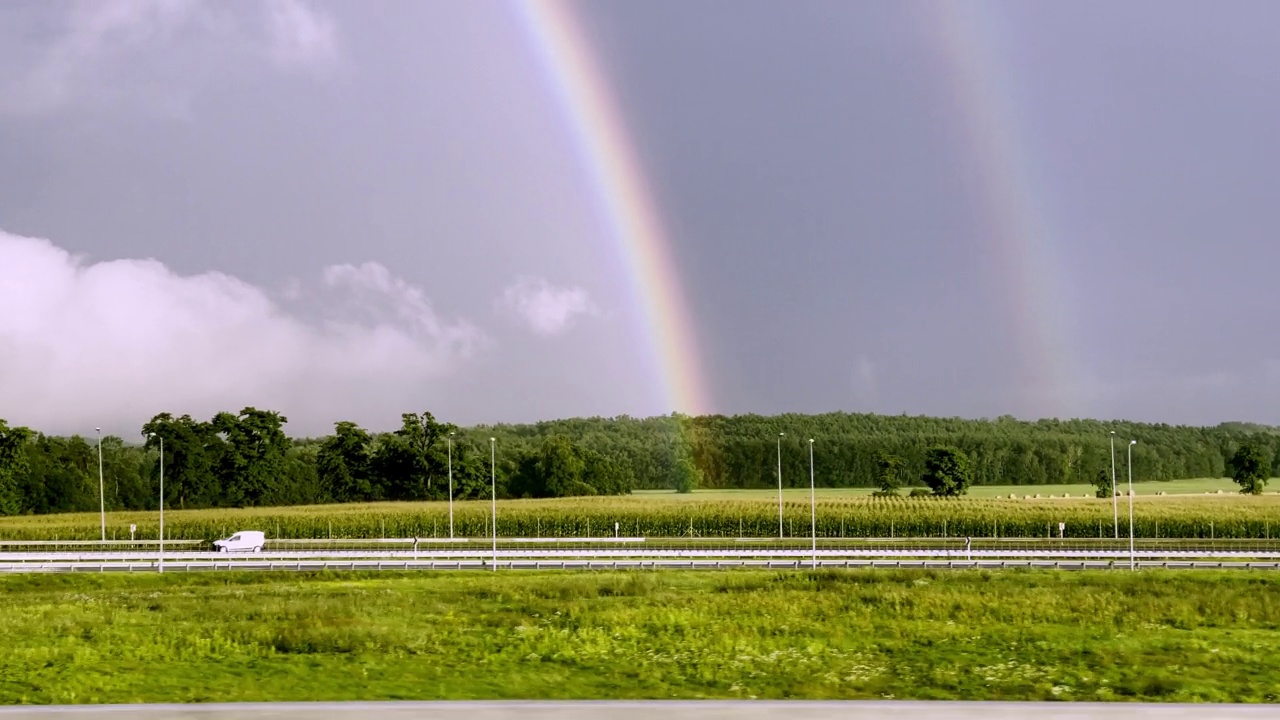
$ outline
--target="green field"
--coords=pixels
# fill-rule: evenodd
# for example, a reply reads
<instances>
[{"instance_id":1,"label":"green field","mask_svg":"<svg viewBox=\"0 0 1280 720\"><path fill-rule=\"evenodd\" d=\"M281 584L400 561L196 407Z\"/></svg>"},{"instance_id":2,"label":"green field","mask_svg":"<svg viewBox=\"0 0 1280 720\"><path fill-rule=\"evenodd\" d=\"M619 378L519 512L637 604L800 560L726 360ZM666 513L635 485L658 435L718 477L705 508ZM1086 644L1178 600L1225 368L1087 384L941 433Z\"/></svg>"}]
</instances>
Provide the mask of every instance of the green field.
<instances>
[{"instance_id":1,"label":"green field","mask_svg":"<svg viewBox=\"0 0 1280 720\"><path fill-rule=\"evenodd\" d=\"M1152 482L1135 482L1133 486L1136 495L1156 495L1162 492L1169 495L1177 495L1214 493L1237 494L1240 487L1228 478L1197 478ZM1095 491L1091 485L1083 484L1016 486L970 486L967 497L982 498L1006 498L1013 494L1019 497L1040 494L1044 499L1052 495L1060 498L1067 494L1073 497L1094 497ZM634 490L635 495L652 499L685 500L730 499L777 499L777 488L762 489L702 489L684 495L667 490ZM875 488L816 488L815 495L823 499L870 496ZM783 490L784 500L798 502L809 498L810 489L788 487ZM1119 489L1123 494L1128 488L1122 473L1119 477ZM1279 489L1280 484L1272 484ZM910 490L905 488L904 495Z\"/></svg>"},{"instance_id":2,"label":"green field","mask_svg":"<svg viewBox=\"0 0 1280 720\"><path fill-rule=\"evenodd\" d=\"M818 494L817 535L823 538L981 537L1037 539L1057 535L1059 522L1065 524L1065 538L1098 539L1115 534L1114 503L1077 492L1065 498L1062 485L1014 488L991 488L991 494L959 498L874 498L864 492L826 489ZM689 494L642 492L630 496L498 501L498 536L511 538L596 537L615 534L653 538L704 538L777 537L778 513L776 490L701 491ZM174 540L211 540L244 529L258 529L277 539L448 538L449 506L441 501L166 511L166 538ZM1231 491L1228 481L1189 480L1146 484L1134 500L1134 534L1143 538L1271 539L1273 527L1280 534L1280 493L1246 496ZM0 517L0 540L92 540L100 538L99 516L95 513ZM158 512L120 512L107 516L107 536L115 540L130 540L129 526L135 523L137 540L158 538ZM490 534L490 504L482 500L455 503L455 534L459 537L484 537ZM808 536L811 532L808 491L792 489L785 492L784 531L787 536ZM1118 500L1120 533L1128 535L1128 497Z\"/></svg>"},{"instance_id":3,"label":"green field","mask_svg":"<svg viewBox=\"0 0 1280 720\"><path fill-rule=\"evenodd\" d=\"M28 576L0 578L0 703L89 703L502 698L888 698L1032 700L1276 701L1280 662L1280 576L1197 572L1001 573L876 571L817 573L714 572L684 573L317 575L225 574L121 576Z\"/></svg>"},{"instance_id":4,"label":"green field","mask_svg":"<svg viewBox=\"0 0 1280 720\"><path fill-rule=\"evenodd\" d=\"M987 537L1030 538L1057 536L1058 522L1064 523L1066 538L1102 538L1113 534L1112 505L1104 500L870 500L821 501L816 509L819 538ZM777 505L755 501L655 504L647 502L563 503L551 506L499 504L497 525L499 537L595 537L612 534L616 523L619 535L655 538L697 538L776 537L778 529ZM172 540L211 540L244 529L259 529L276 539L351 539L393 537L435 539L448 537L447 511L434 504L370 504L365 505L166 512L165 538ZM1280 533L1280 502L1275 498L1204 499L1140 498L1135 503L1134 533L1139 538L1272 538L1273 527ZM98 540L98 516L82 514L6 519L0 522L0 540ZM108 516L107 538L129 540L129 522L137 525L136 539L158 538L157 514L130 513ZM489 536L488 506L482 503L457 504L456 536L477 538ZM810 536L809 505L793 503L786 506L784 532L787 537ZM1128 535L1127 502L1122 500L1118 532Z\"/></svg>"}]
</instances>

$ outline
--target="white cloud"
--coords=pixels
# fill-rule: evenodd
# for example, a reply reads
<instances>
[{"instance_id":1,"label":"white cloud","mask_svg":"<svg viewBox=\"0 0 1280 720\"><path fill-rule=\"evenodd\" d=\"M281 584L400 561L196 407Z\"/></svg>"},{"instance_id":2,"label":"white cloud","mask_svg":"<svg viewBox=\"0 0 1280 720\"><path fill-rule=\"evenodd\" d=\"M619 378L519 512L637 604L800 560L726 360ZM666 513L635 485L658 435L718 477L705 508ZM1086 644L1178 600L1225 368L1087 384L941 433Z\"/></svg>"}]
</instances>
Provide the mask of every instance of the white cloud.
<instances>
[{"instance_id":1,"label":"white cloud","mask_svg":"<svg viewBox=\"0 0 1280 720\"><path fill-rule=\"evenodd\" d=\"M580 317L596 315L598 311L585 290L579 287L557 287L540 278L522 277L506 289L497 303L499 308L524 322L530 330L539 335L546 336L560 335L570 330Z\"/></svg>"},{"instance_id":2,"label":"white cloud","mask_svg":"<svg viewBox=\"0 0 1280 720\"><path fill-rule=\"evenodd\" d=\"M426 399L422 394L485 346L484 334L466 321L447 321L434 312L423 292L374 263L329 267L316 292L303 292L309 306L325 307L322 320L310 323L277 302L264 290L217 271L182 277L155 260L117 260L89 264L46 241L0 233L0 406L6 419L57 433L112 424L132 431L157 411L205 415L252 405L280 410L290 417L293 432L322 433L334 419L395 418L409 398Z\"/></svg>"},{"instance_id":3,"label":"white cloud","mask_svg":"<svg viewBox=\"0 0 1280 720\"><path fill-rule=\"evenodd\" d=\"M265 12L245 13L246 6L235 3L188 0L74 0L68 5L43 4L26 13L0 7L5 16L0 24L0 111L21 115L44 114L87 99L111 99L172 114L184 114L195 79L202 74L223 74L234 53L269 57L283 69L316 68L333 61L337 54L337 27L332 17L302 0L271 0ZM141 73L135 65L127 72L119 66L120 61L150 59Z\"/></svg>"},{"instance_id":4,"label":"white cloud","mask_svg":"<svg viewBox=\"0 0 1280 720\"><path fill-rule=\"evenodd\" d=\"M62 31L38 53L25 74L20 74L5 94L3 106L14 112L37 113L49 111L69 102L78 89L88 90L94 86L93 75L98 64L113 50L124 50L163 39L197 16L198 7L189 0L101 0L73 3L65 16ZM13 65L21 64L6 58Z\"/></svg>"},{"instance_id":5,"label":"white cloud","mask_svg":"<svg viewBox=\"0 0 1280 720\"><path fill-rule=\"evenodd\" d=\"M276 62L285 67L310 67L332 60L336 54L336 26L331 16L312 7L303 0L272 0L268 7L270 32L273 44L272 53Z\"/></svg>"}]
</instances>

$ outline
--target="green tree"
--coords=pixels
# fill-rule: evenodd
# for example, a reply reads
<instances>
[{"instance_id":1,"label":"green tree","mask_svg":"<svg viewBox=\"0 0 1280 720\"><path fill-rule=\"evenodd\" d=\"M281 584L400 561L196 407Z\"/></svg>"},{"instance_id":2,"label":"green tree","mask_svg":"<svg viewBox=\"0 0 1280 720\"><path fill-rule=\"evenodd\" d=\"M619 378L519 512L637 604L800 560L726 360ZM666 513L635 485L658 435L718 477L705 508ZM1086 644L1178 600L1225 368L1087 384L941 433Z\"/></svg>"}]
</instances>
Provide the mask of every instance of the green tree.
<instances>
[{"instance_id":1,"label":"green tree","mask_svg":"<svg viewBox=\"0 0 1280 720\"><path fill-rule=\"evenodd\" d=\"M316 459L316 467L320 483L331 497L338 502L359 502L377 499L372 477L371 454L372 436L353 422L341 421L335 424L335 433L322 441Z\"/></svg>"},{"instance_id":2,"label":"green tree","mask_svg":"<svg viewBox=\"0 0 1280 720\"><path fill-rule=\"evenodd\" d=\"M188 414L175 419L170 413L160 413L143 425L146 451L159 451L163 439L166 506L175 504L178 508L207 506L213 504L219 494L216 471L224 453L224 441L216 435L212 424L197 422ZM149 484L153 489L158 487L159 461L149 463L152 480ZM157 497L154 492L148 492L149 499Z\"/></svg>"},{"instance_id":3,"label":"green tree","mask_svg":"<svg viewBox=\"0 0 1280 720\"><path fill-rule=\"evenodd\" d=\"M587 449L583 449L583 454L585 466L584 475L584 481L594 489L597 495L618 495L630 493L633 485L633 478L628 467L617 462L605 454Z\"/></svg>"},{"instance_id":4,"label":"green tree","mask_svg":"<svg viewBox=\"0 0 1280 720\"><path fill-rule=\"evenodd\" d=\"M1112 477L1108 469L1102 467L1095 476L1092 484L1095 488L1095 494L1097 498L1107 498L1111 497L1114 491Z\"/></svg>"},{"instance_id":5,"label":"green tree","mask_svg":"<svg viewBox=\"0 0 1280 720\"><path fill-rule=\"evenodd\" d=\"M1247 442L1240 445L1229 461L1228 466L1230 476L1241 488L1241 492L1256 495L1261 494L1270 475L1272 457L1270 453L1264 451L1260 445L1254 442Z\"/></svg>"},{"instance_id":6,"label":"green tree","mask_svg":"<svg viewBox=\"0 0 1280 720\"><path fill-rule=\"evenodd\" d=\"M15 515L22 511L23 498L19 490L19 476L27 471L26 457L26 446L32 432L24 427L10 427L4 420L0 418L0 515Z\"/></svg>"},{"instance_id":7,"label":"green tree","mask_svg":"<svg viewBox=\"0 0 1280 720\"><path fill-rule=\"evenodd\" d=\"M925 471L921 480L938 496L958 496L966 493L971 481L971 464L968 456L958 448L949 446L935 446L928 449L925 459Z\"/></svg>"},{"instance_id":8,"label":"green tree","mask_svg":"<svg viewBox=\"0 0 1280 720\"><path fill-rule=\"evenodd\" d=\"M222 483L223 499L227 504L238 507L262 505L268 496L278 491L276 486L284 476L285 458L290 443L282 428L288 419L276 412L247 407L236 416L223 412L214 417L213 428L226 439L227 449L220 467L219 475Z\"/></svg>"},{"instance_id":9,"label":"green tree","mask_svg":"<svg viewBox=\"0 0 1280 720\"><path fill-rule=\"evenodd\" d=\"M402 415L402 427L397 433L404 437L415 454L420 475L419 485L425 480L425 492L420 489L418 494L425 497L434 487L433 481L443 470L442 465L433 455L441 440L451 431L456 430L455 426L438 422L432 413L424 411L420 414L407 413Z\"/></svg>"},{"instance_id":10,"label":"green tree","mask_svg":"<svg viewBox=\"0 0 1280 720\"><path fill-rule=\"evenodd\" d=\"M580 447L563 434L545 438L536 450L524 453L518 461L509 491L514 497L560 497L621 494L630 491L630 479L618 465L603 454Z\"/></svg>"},{"instance_id":11,"label":"green tree","mask_svg":"<svg viewBox=\"0 0 1280 720\"><path fill-rule=\"evenodd\" d=\"M479 448L468 441L464 440L455 443L453 447L453 476L454 498L488 498L491 492L491 483L494 478L491 473L489 449L486 442L484 449ZM502 495L508 496L513 494L508 481L502 479L508 476L505 473L498 479L504 483Z\"/></svg>"},{"instance_id":12,"label":"green tree","mask_svg":"<svg viewBox=\"0 0 1280 720\"><path fill-rule=\"evenodd\" d=\"M674 469L674 487L678 493L691 493L701 484L701 474L697 466L693 463L692 458L686 455L677 457Z\"/></svg>"},{"instance_id":13,"label":"green tree","mask_svg":"<svg viewBox=\"0 0 1280 720\"><path fill-rule=\"evenodd\" d=\"M881 451L876 456L876 484L879 494L885 496L897 495L902 484L900 474L903 461L901 457Z\"/></svg>"},{"instance_id":14,"label":"green tree","mask_svg":"<svg viewBox=\"0 0 1280 720\"><path fill-rule=\"evenodd\" d=\"M539 497L562 497L595 494L593 490L582 481L587 466L578 448L565 436L553 436L545 440L540 448L536 465L536 483L541 486Z\"/></svg>"}]
</instances>

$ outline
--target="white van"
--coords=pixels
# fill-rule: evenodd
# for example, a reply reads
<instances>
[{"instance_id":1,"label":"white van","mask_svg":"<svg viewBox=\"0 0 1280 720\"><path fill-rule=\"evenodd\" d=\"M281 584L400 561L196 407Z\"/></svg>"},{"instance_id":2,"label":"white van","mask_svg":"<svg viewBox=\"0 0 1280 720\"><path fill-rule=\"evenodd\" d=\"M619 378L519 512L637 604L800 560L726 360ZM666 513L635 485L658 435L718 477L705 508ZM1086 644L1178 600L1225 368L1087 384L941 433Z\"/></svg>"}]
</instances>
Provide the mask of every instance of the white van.
<instances>
[{"instance_id":1,"label":"white van","mask_svg":"<svg viewBox=\"0 0 1280 720\"><path fill-rule=\"evenodd\" d=\"M213 542L214 547L217 552L261 552L265 542L264 532L258 531L241 531L224 540L217 540Z\"/></svg>"}]
</instances>

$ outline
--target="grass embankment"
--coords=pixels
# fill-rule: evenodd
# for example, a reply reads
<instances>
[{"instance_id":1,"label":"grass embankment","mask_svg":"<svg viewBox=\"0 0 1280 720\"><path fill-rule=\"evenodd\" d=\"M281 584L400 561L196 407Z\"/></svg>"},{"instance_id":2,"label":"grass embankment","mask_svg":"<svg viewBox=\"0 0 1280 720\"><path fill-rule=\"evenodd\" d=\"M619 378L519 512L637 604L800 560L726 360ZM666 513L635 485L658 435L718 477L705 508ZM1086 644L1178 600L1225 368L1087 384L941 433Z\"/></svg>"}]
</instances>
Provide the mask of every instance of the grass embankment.
<instances>
[{"instance_id":1,"label":"grass embankment","mask_svg":"<svg viewBox=\"0 0 1280 720\"><path fill-rule=\"evenodd\" d=\"M0 577L0 703L85 703L477 698L922 698L1028 700L1137 699L1179 701L1274 701L1280 660L1280 578L1270 575L1207 573L941 573L876 571L807 574L748 572L552 574L276 575L272 574Z\"/></svg>"},{"instance_id":2,"label":"grass embankment","mask_svg":"<svg viewBox=\"0 0 1280 720\"><path fill-rule=\"evenodd\" d=\"M1112 503L1106 499L1074 497L1010 498L875 498L827 490L817 501L818 536L827 538L940 537L1056 538L1060 521L1066 538L1098 538L1114 535ZM778 533L777 496L751 491L737 491L752 493L737 498L714 492L696 493L681 501L648 493L633 496L501 501L498 505L498 534L502 537L597 537L617 533L624 536L705 538L774 537ZM264 531L269 538L448 538L448 503L424 502L166 511L166 538L180 540L209 540L248 528ZM1269 538L1280 529L1280 495L1243 496L1237 495L1140 495L1135 500L1135 535L1147 538ZM0 518L0 540L95 540L101 535L97 513L57 515ZM107 515L107 538L127 541L131 522L137 525L137 539L152 540L158 535L157 512L121 512ZM455 532L460 538L489 536L489 502L468 501L455 503ZM787 536L808 536L811 530L808 495L792 493L786 497L785 524ZM1128 535L1127 497L1119 499L1120 533Z\"/></svg>"}]
</instances>

